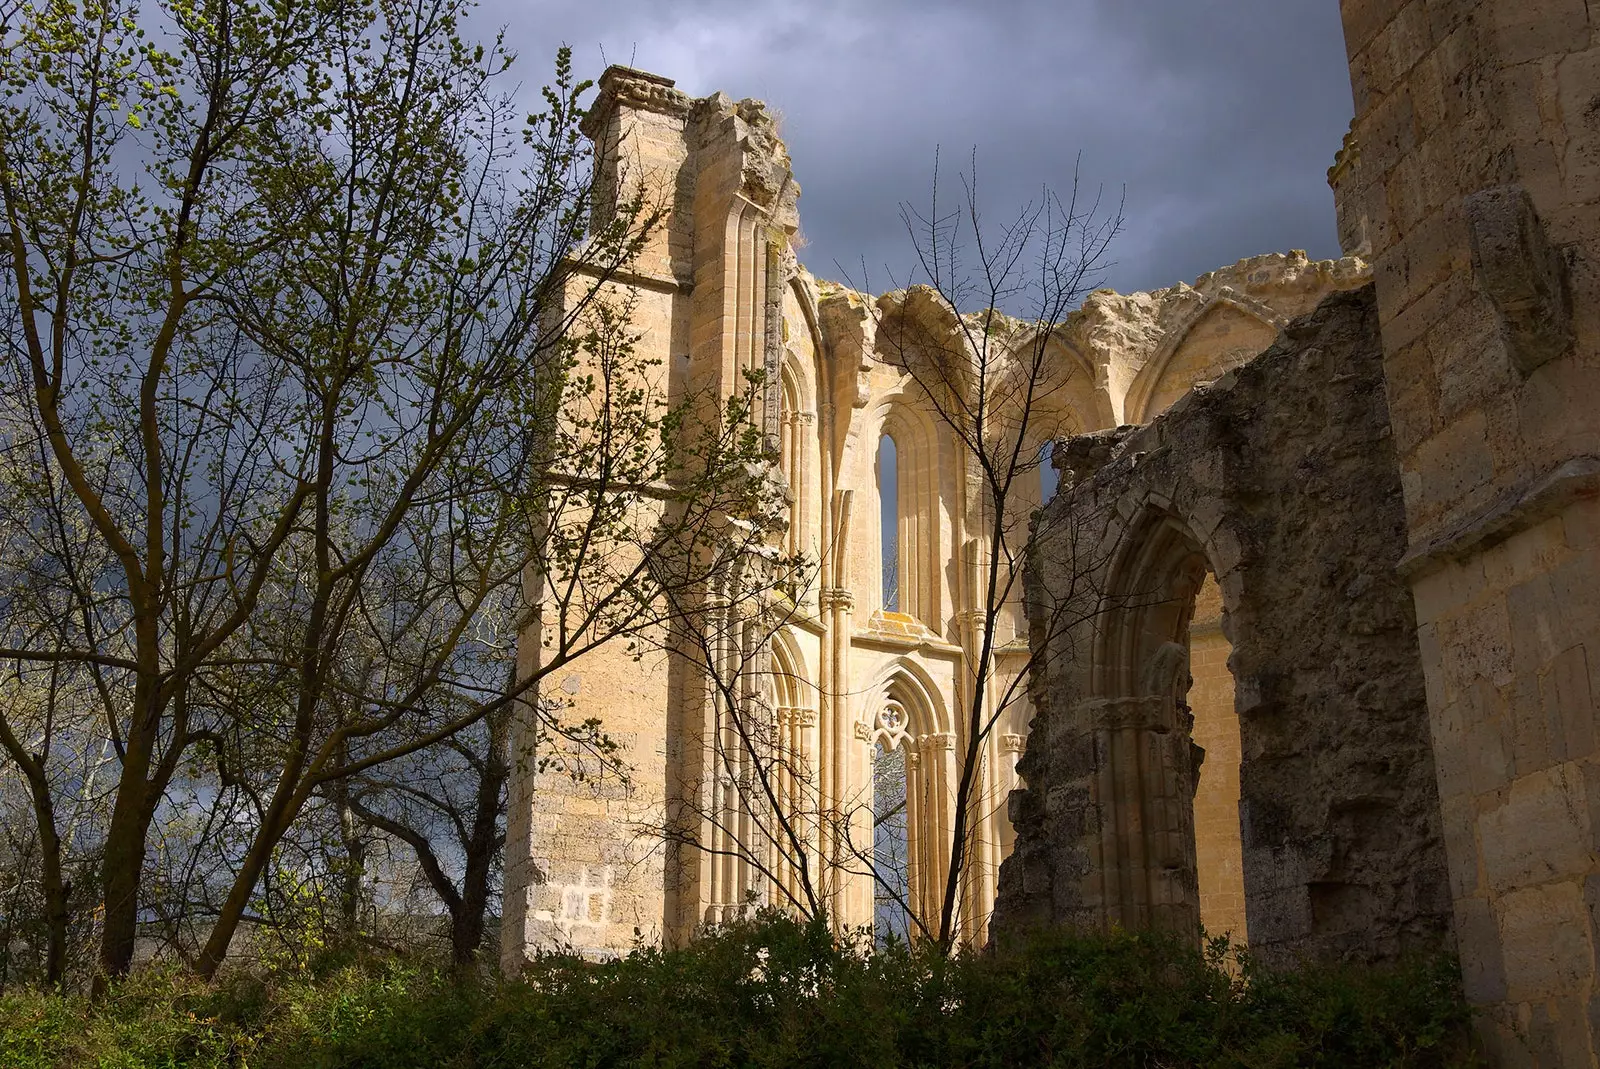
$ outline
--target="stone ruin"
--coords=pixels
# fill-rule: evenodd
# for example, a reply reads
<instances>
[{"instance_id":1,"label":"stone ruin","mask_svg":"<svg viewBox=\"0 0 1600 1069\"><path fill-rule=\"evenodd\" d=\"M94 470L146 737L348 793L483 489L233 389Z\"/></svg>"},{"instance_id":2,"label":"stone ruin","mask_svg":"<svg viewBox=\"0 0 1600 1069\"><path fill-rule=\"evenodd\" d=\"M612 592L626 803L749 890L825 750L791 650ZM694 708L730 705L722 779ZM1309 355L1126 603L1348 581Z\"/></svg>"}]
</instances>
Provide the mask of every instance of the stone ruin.
<instances>
[{"instance_id":1,"label":"stone ruin","mask_svg":"<svg viewBox=\"0 0 1600 1069\"><path fill-rule=\"evenodd\" d=\"M1341 0L1356 118L1330 173L1344 249L1372 260L1373 289L1330 297L1251 364L1194 393L1147 426L1072 437L1056 448L1066 492L1052 506L1083 539L1045 538L1030 563L1029 607L1037 620L1089 560L1105 599L1063 636L1032 687L1039 712L1011 807L1018 842L1003 867L993 926L998 938L1034 923L1191 927L1205 909L1194 775L1208 768L1187 687L1205 671L1188 617L1212 581L1219 592L1238 711L1241 846L1247 937L1253 950L1279 959L1313 956L1382 960L1430 944L1456 952L1492 1065L1590 1067L1600 1063L1600 414L1600 7L1571 0Z\"/></svg>"},{"instance_id":2,"label":"stone ruin","mask_svg":"<svg viewBox=\"0 0 1600 1069\"><path fill-rule=\"evenodd\" d=\"M1437 943L1449 930L1450 904L1421 661L1409 590L1395 569L1406 548L1402 493L1385 398L1376 304L1370 287L1329 297L1253 361L1194 391L1153 422L1065 439L1054 451L1062 488L1040 521L1029 572L1029 616L1036 622L1053 618L1052 591L1074 587L1098 603L1072 615L1075 626L1034 635L1052 648L1030 682L1036 714L1031 745L1018 770L1030 785L1010 798L1018 847L1004 866L994 926L1000 931L1043 922L1195 931L1202 920L1193 803L1205 752L1194 745L1194 713L1188 703L1190 636L1196 599L1209 579L1219 591L1240 735L1238 823L1248 938L1252 952L1269 960L1307 953L1378 960Z\"/></svg>"},{"instance_id":3,"label":"stone ruin","mask_svg":"<svg viewBox=\"0 0 1600 1069\"><path fill-rule=\"evenodd\" d=\"M1265 956L1387 960L1416 947L1453 949L1494 1065L1575 1067L1600 1065L1600 251L1600 7L1582 0L1341 0L1356 116L1330 175L1346 261L1265 258L1160 294L1097 294L1062 332L1062 367L1075 367L1057 423L1063 536L1042 538L1030 562L1027 631L1050 660L1030 681L1032 720L1004 724L984 750L987 819L965 888L963 937L1007 934L1037 923L1230 928ZM974 502L950 450L877 351L865 297L814 281L793 258L797 190L770 120L756 102L689 98L659 76L613 68L590 120L590 135L638 164L601 182L657 181L672 211L623 289L637 297L646 345L687 382L729 384L754 365L770 371L767 415L795 493L790 537L821 556L825 580L771 653L774 679L804 681L770 698L795 754L824 771L811 793L829 808L871 783L874 740L891 740L920 765L921 820L936 831L954 736L948 712L972 629L949 568L970 546L962 525ZM605 708L641 772L636 795L595 798L525 777L514 786L507 851L506 964L548 936L600 953L645 936L680 936L770 889L767 876L638 847L637 823L703 783L681 769L712 714L670 665L595 658L560 683L575 705ZM909 455L899 521L905 559L897 600L878 596L873 457L890 433ZM871 886L840 886L838 915L855 924L872 917ZM1100 599L1059 634L1037 621L1089 589ZM923 843L920 879L938 881L945 855Z\"/></svg>"}]
</instances>

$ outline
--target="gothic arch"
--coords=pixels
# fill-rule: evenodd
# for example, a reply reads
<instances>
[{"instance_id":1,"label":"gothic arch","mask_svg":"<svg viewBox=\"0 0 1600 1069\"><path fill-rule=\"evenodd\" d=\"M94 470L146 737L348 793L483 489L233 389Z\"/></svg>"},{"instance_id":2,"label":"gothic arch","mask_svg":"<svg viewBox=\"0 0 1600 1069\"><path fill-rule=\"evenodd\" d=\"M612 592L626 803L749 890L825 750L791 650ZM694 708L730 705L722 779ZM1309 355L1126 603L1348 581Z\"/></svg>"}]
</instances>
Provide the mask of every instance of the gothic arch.
<instances>
[{"instance_id":1,"label":"gothic arch","mask_svg":"<svg viewBox=\"0 0 1600 1069\"><path fill-rule=\"evenodd\" d=\"M772 655L771 670L773 702L778 709L814 709L816 705L815 688L803 650L788 627L775 632L771 641Z\"/></svg>"},{"instance_id":2,"label":"gothic arch","mask_svg":"<svg viewBox=\"0 0 1600 1069\"><path fill-rule=\"evenodd\" d=\"M822 349L814 297L801 274L791 278L783 294L782 355L778 371L779 415L777 426L780 466L791 495L784 549L791 558L814 558L820 552L822 461L817 402L819 374L818 362Z\"/></svg>"},{"instance_id":3,"label":"gothic arch","mask_svg":"<svg viewBox=\"0 0 1600 1069\"><path fill-rule=\"evenodd\" d=\"M819 380L819 359L825 350L815 294L811 286L807 285L808 275L798 274L790 279L787 296L792 298L800 313L801 323L810 342L812 359L801 366L803 391L801 399L806 406L805 411L816 411L817 401L817 384ZM785 342L792 342L786 331ZM790 350L795 349L791 343Z\"/></svg>"},{"instance_id":4,"label":"gothic arch","mask_svg":"<svg viewBox=\"0 0 1600 1069\"><path fill-rule=\"evenodd\" d=\"M896 659L880 672L866 692L872 701L893 700L901 703L913 717L912 722L917 736L951 732L951 714L943 698L942 689L921 664L910 658L902 657Z\"/></svg>"},{"instance_id":5,"label":"gothic arch","mask_svg":"<svg viewBox=\"0 0 1600 1069\"><path fill-rule=\"evenodd\" d=\"M955 735L938 688L924 670L913 661L902 657L889 666L870 691L867 719L858 723L858 735L865 741L874 760L880 748L904 751L908 871L907 904L912 913L926 921L938 915L950 864L949 830L954 823Z\"/></svg>"},{"instance_id":6,"label":"gothic arch","mask_svg":"<svg viewBox=\"0 0 1600 1069\"><path fill-rule=\"evenodd\" d=\"M906 383L880 398L870 410L864 424L872 432L859 444L867 450L867 460L875 465L879 443L885 435L892 437L896 445L898 506L897 539L899 554L899 612L910 616L937 633L942 631L942 528L945 508L942 483L941 438L934 420L909 392L915 387ZM867 559L878 559L876 546Z\"/></svg>"},{"instance_id":7,"label":"gothic arch","mask_svg":"<svg viewBox=\"0 0 1600 1069\"><path fill-rule=\"evenodd\" d=\"M1117 424L1108 395L1100 384L1094 364L1058 330L1052 330L1043 343L1045 358L1051 367L1061 369L1059 375L1047 379L1043 393L1035 395L1033 404L1038 420L1030 419L1029 441L1024 444L1036 449L1046 440ZM1019 338L1011 348L1013 353L1025 352L1036 343L1037 332L1031 331Z\"/></svg>"},{"instance_id":8,"label":"gothic arch","mask_svg":"<svg viewBox=\"0 0 1600 1069\"><path fill-rule=\"evenodd\" d=\"M1097 630L1089 693L1098 698L1143 697L1166 693L1172 680L1158 678L1164 657L1173 644L1183 645L1196 595L1207 574L1216 572L1204 546L1185 522L1168 510L1146 504L1125 530L1106 581L1106 594L1111 607Z\"/></svg>"},{"instance_id":9,"label":"gothic arch","mask_svg":"<svg viewBox=\"0 0 1600 1069\"><path fill-rule=\"evenodd\" d=\"M1256 321L1276 333L1286 324L1268 305L1225 287L1221 292L1205 298L1185 311L1169 330L1153 356L1140 370L1129 388L1124 407L1126 423L1144 423L1155 417L1153 402L1173 358L1198 326L1213 314L1229 310Z\"/></svg>"},{"instance_id":10,"label":"gothic arch","mask_svg":"<svg viewBox=\"0 0 1600 1069\"><path fill-rule=\"evenodd\" d=\"M1109 510L1101 611L1084 625L1076 646L1089 654L1070 707L1094 755L1089 790L1094 817L1089 840L1094 898L1102 921L1133 927L1154 925L1191 933L1201 921L1202 881L1195 817L1203 754L1193 743L1197 711L1189 702L1196 669L1191 657L1196 599L1219 572L1219 566L1237 564L1223 552L1232 536L1222 524L1198 525L1184 506L1150 490L1120 500ZM1213 821L1207 832L1206 894L1235 893L1242 903L1238 835ZM1237 819L1215 816L1222 808L1237 812L1237 793L1219 764L1213 772L1223 778L1206 781L1208 813L1227 824ZM1220 598L1224 623L1239 606L1240 577L1223 568ZM1230 681L1224 705L1205 704L1208 729L1237 723ZM1225 915L1227 926L1242 936L1243 917L1238 911Z\"/></svg>"}]
</instances>

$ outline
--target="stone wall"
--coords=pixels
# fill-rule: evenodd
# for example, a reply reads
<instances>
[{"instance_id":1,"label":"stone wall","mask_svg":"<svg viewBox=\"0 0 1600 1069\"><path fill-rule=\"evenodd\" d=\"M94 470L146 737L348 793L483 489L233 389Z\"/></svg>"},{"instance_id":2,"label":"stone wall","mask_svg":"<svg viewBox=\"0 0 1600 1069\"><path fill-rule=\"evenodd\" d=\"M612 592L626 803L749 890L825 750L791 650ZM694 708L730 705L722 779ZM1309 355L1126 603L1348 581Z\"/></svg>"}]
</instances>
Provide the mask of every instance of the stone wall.
<instances>
[{"instance_id":1,"label":"stone wall","mask_svg":"<svg viewBox=\"0 0 1600 1069\"><path fill-rule=\"evenodd\" d=\"M1600 6L1580 0L1345 0L1341 3L1354 97L1353 160L1337 174L1350 234L1364 223L1373 256L1391 412L1405 493L1409 545L1403 568L1411 579L1428 690L1459 945L1468 996L1485 1007L1484 1032L1494 1059L1504 1065L1595 1066L1600 1043L1600 535Z\"/></svg>"},{"instance_id":2,"label":"stone wall","mask_svg":"<svg viewBox=\"0 0 1600 1069\"><path fill-rule=\"evenodd\" d=\"M1031 682L1037 717L1020 771L1029 785L1011 796L1017 848L1002 870L996 930L1043 922L1190 926L1199 915L1192 772L1171 740L1187 737L1185 673L1154 667L1192 641L1194 600L1208 571L1220 589L1242 748L1239 815L1248 942L1268 958L1310 953L1374 960L1447 937L1449 906L1420 658L1408 591L1395 569L1405 547L1401 492L1385 404L1375 302L1370 288L1330 297L1253 362L1194 392L1150 425L1070 438L1055 450L1064 488L1039 521L1042 538L1029 564L1028 609L1036 643L1045 642L1048 667ZM1054 634L1041 624L1061 612L1054 591L1091 589L1100 606Z\"/></svg>"}]
</instances>

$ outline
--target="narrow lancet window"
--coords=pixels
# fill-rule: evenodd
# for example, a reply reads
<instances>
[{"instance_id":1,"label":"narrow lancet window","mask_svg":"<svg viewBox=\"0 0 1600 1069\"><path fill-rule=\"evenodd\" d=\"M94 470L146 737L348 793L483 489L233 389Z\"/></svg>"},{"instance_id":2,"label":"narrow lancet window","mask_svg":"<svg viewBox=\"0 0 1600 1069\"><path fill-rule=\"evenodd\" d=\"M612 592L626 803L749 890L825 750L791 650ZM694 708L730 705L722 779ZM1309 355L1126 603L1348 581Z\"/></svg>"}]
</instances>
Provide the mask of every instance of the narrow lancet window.
<instances>
[{"instance_id":1,"label":"narrow lancet window","mask_svg":"<svg viewBox=\"0 0 1600 1069\"><path fill-rule=\"evenodd\" d=\"M910 938L910 915L909 830L907 818L907 781L906 752L903 743L890 748L881 740L873 746L874 810L873 845L874 895L874 926L876 941L881 945L893 939L904 943Z\"/></svg>"},{"instance_id":2,"label":"narrow lancet window","mask_svg":"<svg viewBox=\"0 0 1600 1069\"><path fill-rule=\"evenodd\" d=\"M886 433L881 439L877 460L877 475L880 500L880 539L882 570L882 606L885 612L900 612L900 565L897 450L894 439Z\"/></svg>"},{"instance_id":3,"label":"narrow lancet window","mask_svg":"<svg viewBox=\"0 0 1600 1069\"><path fill-rule=\"evenodd\" d=\"M904 942L910 939L912 882L911 878L909 802L909 719L902 705L888 700L878 712L873 738L873 837L874 925L876 941L881 945L892 939Z\"/></svg>"}]
</instances>

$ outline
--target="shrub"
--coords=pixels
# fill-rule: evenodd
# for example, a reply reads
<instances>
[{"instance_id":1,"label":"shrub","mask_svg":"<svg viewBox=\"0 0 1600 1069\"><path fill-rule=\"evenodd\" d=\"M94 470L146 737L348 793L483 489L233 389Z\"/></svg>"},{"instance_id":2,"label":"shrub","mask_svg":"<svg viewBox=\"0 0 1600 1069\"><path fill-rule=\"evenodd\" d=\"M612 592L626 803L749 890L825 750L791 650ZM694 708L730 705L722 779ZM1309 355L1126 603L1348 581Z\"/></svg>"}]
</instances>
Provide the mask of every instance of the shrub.
<instances>
[{"instance_id":1,"label":"shrub","mask_svg":"<svg viewBox=\"0 0 1600 1069\"><path fill-rule=\"evenodd\" d=\"M1270 971L1216 943L1207 953L1158 935L1047 933L1004 953L943 959L924 949L896 945L875 950L861 933L836 941L825 924L769 915L733 924L682 949L644 948L603 964L561 954L542 957L516 982L465 976L440 963L416 958L370 956L289 977L237 973L210 989L155 971L131 978L103 1005L33 993L0 999L0 1064L8 1066L237 1066L241 1069L571 1067L1033 1066L1438 1067L1472 1064L1468 1017L1452 962L1423 957L1383 970L1345 966Z\"/></svg>"}]
</instances>

